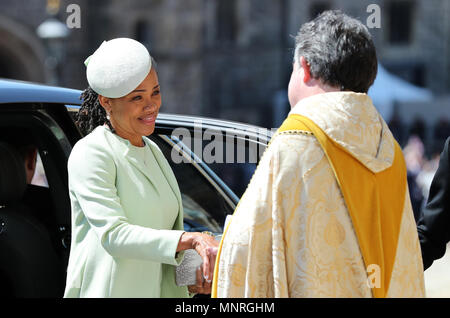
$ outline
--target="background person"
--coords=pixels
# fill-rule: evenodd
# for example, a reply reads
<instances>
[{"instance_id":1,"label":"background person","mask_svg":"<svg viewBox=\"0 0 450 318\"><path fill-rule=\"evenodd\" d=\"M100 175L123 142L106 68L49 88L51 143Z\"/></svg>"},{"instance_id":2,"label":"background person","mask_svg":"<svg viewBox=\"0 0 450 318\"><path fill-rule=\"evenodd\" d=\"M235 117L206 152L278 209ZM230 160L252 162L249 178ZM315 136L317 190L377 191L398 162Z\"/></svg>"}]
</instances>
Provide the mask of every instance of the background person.
<instances>
[{"instance_id":1,"label":"background person","mask_svg":"<svg viewBox=\"0 0 450 318\"><path fill-rule=\"evenodd\" d=\"M35 141L31 138L32 134L31 131L26 130L16 131L1 130L0 133L2 140L5 141L17 150L23 161L27 186L21 202L32 208L34 216L48 229L53 244L56 251L61 255L64 251L61 247L60 237L58 231L58 226L55 220L51 196L50 192L48 187L31 183L36 173L37 164L38 148Z\"/></svg>"},{"instance_id":2,"label":"background person","mask_svg":"<svg viewBox=\"0 0 450 318\"><path fill-rule=\"evenodd\" d=\"M449 155L449 148L450 138L447 138L444 148L441 154L438 168L433 178L431 185L427 203L423 211L417 227L419 235L424 269L429 268L435 260L440 258L445 255L447 245L450 241L450 173L449 166L450 162Z\"/></svg>"}]
</instances>

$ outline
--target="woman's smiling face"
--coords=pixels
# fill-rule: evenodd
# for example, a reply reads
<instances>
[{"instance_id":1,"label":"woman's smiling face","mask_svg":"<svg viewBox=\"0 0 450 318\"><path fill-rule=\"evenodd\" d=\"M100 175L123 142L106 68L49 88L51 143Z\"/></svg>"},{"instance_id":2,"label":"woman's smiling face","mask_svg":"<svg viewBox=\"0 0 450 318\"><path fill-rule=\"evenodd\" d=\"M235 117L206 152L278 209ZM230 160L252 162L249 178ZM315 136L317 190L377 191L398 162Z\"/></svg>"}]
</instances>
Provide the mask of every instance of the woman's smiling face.
<instances>
[{"instance_id":1,"label":"woman's smiling face","mask_svg":"<svg viewBox=\"0 0 450 318\"><path fill-rule=\"evenodd\" d=\"M161 105L161 100L160 87L156 71L152 68L148 75L138 87L130 93L120 98L108 98L103 96L99 96L99 100L101 104L109 114L111 125L119 136L128 140L135 146L143 146L142 136L147 136L153 133L155 126L155 121Z\"/></svg>"}]
</instances>

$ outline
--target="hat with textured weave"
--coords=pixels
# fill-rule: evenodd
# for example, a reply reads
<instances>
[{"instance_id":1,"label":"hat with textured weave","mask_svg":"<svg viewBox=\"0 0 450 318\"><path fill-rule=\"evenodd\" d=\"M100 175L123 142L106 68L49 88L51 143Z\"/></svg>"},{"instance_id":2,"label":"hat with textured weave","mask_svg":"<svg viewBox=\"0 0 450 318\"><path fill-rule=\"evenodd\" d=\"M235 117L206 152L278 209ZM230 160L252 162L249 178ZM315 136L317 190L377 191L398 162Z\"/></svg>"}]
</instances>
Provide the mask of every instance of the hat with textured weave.
<instances>
[{"instance_id":1,"label":"hat with textured weave","mask_svg":"<svg viewBox=\"0 0 450 318\"><path fill-rule=\"evenodd\" d=\"M107 41L104 41L96 51L92 55L88 57L84 63L87 67L86 72L87 80L91 88L100 95L111 98L117 98L125 96L134 90L146 77L150 71L152 63L150 54L144 45L137 41L129 38L118 38Z\"/></svg>"}]
</instances>

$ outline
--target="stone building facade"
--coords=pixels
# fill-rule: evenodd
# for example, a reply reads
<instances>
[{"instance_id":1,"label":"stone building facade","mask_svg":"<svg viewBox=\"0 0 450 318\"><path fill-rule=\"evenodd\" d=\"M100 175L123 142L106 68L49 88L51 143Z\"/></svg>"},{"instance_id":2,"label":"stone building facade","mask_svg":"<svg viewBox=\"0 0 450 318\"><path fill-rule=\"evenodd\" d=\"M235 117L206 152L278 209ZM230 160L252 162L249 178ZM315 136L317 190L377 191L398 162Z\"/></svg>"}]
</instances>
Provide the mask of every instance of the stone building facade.
<instances>
[{"instance_id":1,"label":"stone building facade","mask_svg":"<svg viewBox=\"0 0 450 318\"><path fill-rule=\"evenodd\" d=\"M81 12L81 28L71 30L65 44L66 54L59 68L58 85L83 89L86 85L83 61L104 40L122 36L135 38L147 46L156 60L163 94L163 111L177 113L209 116L247 122L273 128L272 110L277 96L284 96L290 76L294 42L293 38L301 25L325 9L339 9L365 22L370 14L366 8L371 4L377 4L381 9L381 28L371 28L377 48L380 61L392 72L417 85L429 88L437 95L447 94L450 89L450 1L446 0L195 0L32 0L1 0L0 5L0 77L5 77L49 83L51 75L49 70L45 44L36 34L36 28L50 16L46 9L49 2L60 6L55 16L64 23L69 15L65 10L70 3L78 4Z\"/></svg>"}]
</instances>

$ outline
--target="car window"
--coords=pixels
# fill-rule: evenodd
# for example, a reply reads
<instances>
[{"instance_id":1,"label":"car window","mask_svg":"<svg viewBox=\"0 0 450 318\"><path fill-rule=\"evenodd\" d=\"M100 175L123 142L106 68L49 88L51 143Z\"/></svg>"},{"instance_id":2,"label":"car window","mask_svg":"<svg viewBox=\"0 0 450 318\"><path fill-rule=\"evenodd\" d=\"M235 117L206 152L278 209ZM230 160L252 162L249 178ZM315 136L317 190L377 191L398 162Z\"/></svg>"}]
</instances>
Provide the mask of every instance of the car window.
<instances>
[{"instance_id":1,"label":"car window","mask_svg":"<svg viewBox=\"0 0 450 318\"><path fill-rule=\"evenodd\" d=\"M26 129L20 129L16 127L12 126L13 127L0 127L0 140L9 144L14 147L23 158L25 161L25 158L29 158L28 153L33 152L33 148L37 153L36 162L33 175L29 183L33 185L45 187L49 187L45 171L40 154L41 150L40 150L36 141L32 138L33 134ZM25 164L24 167L25 170Z\"/></svg>"},{"instance_id":2,"label":"car window","mask_svg":"<svg viewBox=\"0 0 450 318\"><path fill-rule=\"evenodd\" d=\"M39 151L37 155L37 156L35 172L31 181L30 184L38 186L46 187L48 188L49 187L47 178L45 172L45 171Z\"/></svg>"},{"instance_id":3,"label":"car window","mask_svg":"<svg viewBox=\"0 0 450 318\"><path fill-rule=\"evenodd\" d=\"M227 138L223 146L223 157L229 160L218 161L214 161L208 164L211 168L233 191L239 198L241 198L246 189L255 170L260 157L258 150L258 146L254 141L248 140L243 141L242 139L238 140L235 136L234 138ZM204 147L207 147L208 143L207 141L203 141ZM231 150L232 155L228 155Z\"/></svg>"},{"instance_id":4,"label":"car window","mask_svg":"<svg viewBox=\"0 0 450 318\"><path fill-rule=\"evenodd\" d=\"M194 128L193 133L187 130L180 129L173 132L172 137L181 139L186 146L194 151L196 157L207 165L234 193L238 199L242 196L247 187L259 161L266 147L267 141L270 136L270 131L263 128L255 128L249 127L247 132L243 127L238 129L227 129L223 131L209 128L201 131Z\"/></svg>"},{"instance_id":5,"label":"car window","mask_svg":"<svg viewBox=\"0 0 450 318\"><path fill-rule=\"evenodd\" d=\"M75 117L80 109L81 107L82 106L74 105L65 105L66 108L70 117L75 124Z\"/></svg>"},{"instance_id":6,"label":"car window","mask_svg":"<svg viewBox=\"0 0 450 318\"><path fill-rule=\"evenodd\" d=\"M232 213L235 206L226 199L221 191L201 168L197 163L185 162L178 163L173 160L173 145L170 141L170 137L163 135L152 135L148 137L157 144L168 161L174 173L178 183L182 197L184 211L185 231L210 231L214 233L222 233L224 222L227 215Z\"/></svg>"},{"instance_id":7,"label":"car window","mask_svg":"<svg viewBox=\"0 0 450 318\"><path fill-rule=\"evenodd\" d=\"M68 249L62 244L63 240L68 241L68 232L70 221L70 202L69 204L65 183L62 183L62 179L65 174L65 162L56 166L55 162L60 160L58 156L59 147L50 141L50 133L47 129L37 125L33 116L22 115L13 118L8 125L0 125L0 141L6 142L13 147L22 158L24 164L23 169L27 171L27 175L31 174L32 165L26 164L31 162L33 152L37 150L36 164L32 173L32 178L26 180L28 184L21 199L21 203L32 211L33 217L37 219L48 232L54 248L58 255L64 258L64 253L68 253ZM26 128L22 127L23 123L19 123L15 122L18 118L23 121L30 120L30 125ZM67 198L63 198L63 193Z\"/></svg>"}]
</instances>

